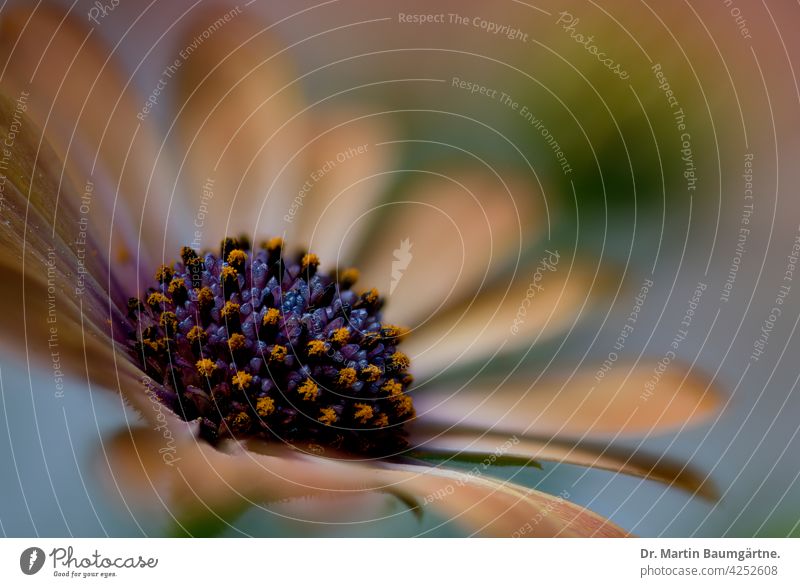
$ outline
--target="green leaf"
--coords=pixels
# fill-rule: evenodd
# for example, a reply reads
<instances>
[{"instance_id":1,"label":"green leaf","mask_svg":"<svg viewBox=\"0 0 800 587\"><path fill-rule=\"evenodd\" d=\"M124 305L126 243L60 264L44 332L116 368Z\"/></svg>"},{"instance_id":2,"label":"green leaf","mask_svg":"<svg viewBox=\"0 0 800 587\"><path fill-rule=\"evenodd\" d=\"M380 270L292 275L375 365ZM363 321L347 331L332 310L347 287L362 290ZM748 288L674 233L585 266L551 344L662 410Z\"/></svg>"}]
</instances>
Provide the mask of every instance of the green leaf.
<instances>
[{"instance_id":1,"label":"green leaf","mask_svg":"<svg viewBox=\"0 0 800 587\"><path fill-rule=\"evenodd\" d=\"M483 464L485 469L491 466L512 467L526 467L542 469L542 465L536 460L517 455L496 455L492 453L465 451L454 452L431 450L418 450L409 453L409 457L423 461L437 464L443 461L459 463L460 464Z\"/></svg>"}]
</instances>

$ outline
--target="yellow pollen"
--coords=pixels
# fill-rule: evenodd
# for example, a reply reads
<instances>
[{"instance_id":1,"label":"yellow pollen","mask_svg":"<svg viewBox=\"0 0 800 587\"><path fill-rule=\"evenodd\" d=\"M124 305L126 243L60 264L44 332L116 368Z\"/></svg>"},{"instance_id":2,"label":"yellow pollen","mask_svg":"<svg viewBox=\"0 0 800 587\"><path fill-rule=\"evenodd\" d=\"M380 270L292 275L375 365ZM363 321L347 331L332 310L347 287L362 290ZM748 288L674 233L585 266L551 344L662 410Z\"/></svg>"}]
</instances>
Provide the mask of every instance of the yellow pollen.
<instances>
[{"instance_id":1,"label":"yellow pollen","mask_svg":"<svg viewBox=\"0 0 800 587\"><path fill-rule=\"evenodd\" d=\"M220 277L223 282L229 279L235 280L238 274L236 269L228 265L222 268L220 275Z\"/></svg>"},{"instance_id":2,"label":"yellow pollen","mask_svg":"<svg viewBox=\"0 0 800 587\"><path fill-rule=\"evenodd\" d=\"M273 399L269 397L262 397L257 400L256 405L256 411L258 415L262 417L266 417L274 413L275 409L275 403Z\"/></svg>"},{"instance_id":3,"label":"yellow pollen","mask_svg":"<svg viewBox=\"0 0 800 587\"><path fill-rule=\"evenodd\" d=\"M401 371L407 369L410 365L410 361L409 357L400 351L397 351L391 355L390 360L390 365L393 369Z\"/></svg>"},{"instance_id":4,"label":"yellow pollen","mask_svg":"<svg viewBox=\"0 0 800 587\"><path fill-rule=\"evenodd\" d=\"M282 249L283 245L283 239L279 237L275 237L268 240L261 246L271 252L273 251Z\"/></svg>"},{"instance_id":5,"label":"yellow pollen","mask_svg":"<svg viewBox=\"0 0 800 587\"><path fill-rule=\"evenodd\" d=\"M324 341L318 340L313 340L308 343L307 347L307 351L310 356L320 356L324 354L326 350L326 345Z\"/></svg>"},{"instance_id":6,"label":"yellow pollen","mask_svg":"<svg viewBox=\"0 0 800 587\"><path fill-rule=\"evenodd\" d=\"M373 408L367 404L361 403L356 403L355 406L357 409L353 417L362 424L366 424L373 416Z\"/></svg>"},{"instance_id":7,"label":"yellow pollen","mask_svg":"<svg viewBox=\"0 0 800 587\"><path fill-rule=\"evenodd\" d=\"M374 382L380 377L381 373L381 369L374 365L370 364L361 371L361 374L365 381L370 382Z\"/></svg>"},{"instance_id":8,"label":"yellow pollen","mask_svg":"<svg viewBox=\"0 0 800 587\"><path fill-rule=\"evenodd\" d=\"M303 256L301 262L301 266L304 271L310 267L316 267L321 263L319 258L316 254L310 253Z\"/></svg>"},{"instance_id":9,"label":"yellow pollen","mask_svg":"<svg viewBox=\"0 0 800 587\"><path fill-rule=\"evenodd\" d=\"M281 362L285 359L287 354L287 348L281 345L274 345L270 355L270 361Z\"/></svg>"},{"instance_id":10,"label":"yellow pollen","mask_svg":"<svg viewBox=\"0 0 800 587\"><path fill-rule=\"evenodd\" d=\"M251 422L251 418L246 412L240 412L235 415L227 419L230 428L236 431L243 431L247 430L250 426Z\"/></svg>"},{"instance_id":11,"label":"yellow pollen","mask_svg":"<svg viewBox=\"0 0 800 587\"><path fill-rule=\"evenodd\" d=\"M199 374L204 377L210 377L213 373L215 369L215 363L209 359L205 358L206 359L201 359L196 363L196 367Z\"/></svg>"},{"instance_id":12,"label":"yellow pollen","mask_svg":"<svg viewBox=\"0 0 800 587\"><path fill-rule=\"evenodd\" d=\"M197 295L197 300L199 305L202 309L211 307L214 303L214 295L210 288L204 287L200 289Z\"/></svg>"},{"instance_id":13,"label":"yellow pollen","mask_svg":"<svg viewBox=\"0 0 800 587\"><path fill-rule=\"evenodd\" d=\"M161 283L165 283L171 279L174 273L174 270L170 266L166 265L161 265L157 270L155 274L155 279Z\"/></svg>"},{"instance_id":14,"label":"yellow pollen","mask_svg":"<svg viewBox=\"0 0 800 587\"><path fill-rule=\"evenodd\" d=\"M246 341L246 337L239 333L235 333L229 336L228 343L229 348L233 351L239 350L245 347Z\"/></svg>"},{"instance_id":15,"label":"yellow pollen","mask_svg":"<svg viewBox=\"0 0 800 587\"><path fill-rule=\"evenodd\" d=\"M400 339L406 336L410 332L407 328L399 326L391 325L386 325L382 330L384 337L389 338L395 338Z\"/></svg>"},{"instance_id":16,"label":"yellow pollen","mask_svg":"<svg viewBox=\"0 0 800 587\"><path fill-rule=\"evenodd\" d=\"M367 303L372 304L377 301L379 296L378 292L374 287L362 294L364 299Z\"/></svg>"},{"instance_id":17,"label":"yellow pollen","mask_svg":"<svg viewBox=\"0 0 800 587\"><path fill-rule=\"evenodd\" d=\"M374 423L377 427L384 427L388 425L389 423L388 416L385 414L381 414L375 418Z\"/></svg>"},{"instance_id":18,"label":"yellow pollen","mask_svg":"<svg viewBox=\"0 0 800 587\"><path fill-rule=\"evenodd\" d=\"M380 388L391 396L398 396L402 394L403 390L402 385L394 379L390 379Z\"/></svg>"},{"instance_id":19,"label":"yellow pollen","mask_svg":"<svg viewBox=\"0 0 800 587\"><path fill-rule=\"evenodd\" d=\"M305 401L315 401L318 393L318 386L314 382L307 378L302 385L298 387L298 393L302 394Z\"/></svg>"},{"instance_id":20,"label":"yellow pollen","mask_svg":"<svg viewBox=\"0 0 800 587\"><path fill-rule=\"evenodd\" d=\"M145 339L141 342L150 347L154 351L158 352L162 351L166 347L164 339L155 339L153 340L149 339Z\"/></svg>"},{"instance_id":21,"label":"yellow pollen","mask_svg":"<svg viewBox=\"0 0 800 587\"><path fill-rule=\"evenodd\" d=\"M178 322L177 317L173 312L163 312L160 318L160 323L163 328L168 331L172 330L176 327Z\"/></svg>"},{"instance_id":22,"label":"yellow pollen","mask_svg":"<svg viewBox=\"0 0 800 587\"><path fill-rule=\"evenodd\" d=\"M207 332L203 328L199 326L194 326L187 334L187 339L193 344L207 340L208 336Z\"/></svg>"},{"instance_id":23,"label":"yellow pollen","mask_svg":"<svg viewBox=\"0 0 800 587\"><path fill-rule=\"evenodd\" d=\"M360 277L360 273L357 269L353 268L349 268L342 271L339 275L339 281L344 287L349 287L356 283Z\"/></svg>"},{"instance_id":24,"label":"yellow pollen","mask_svg":"<svg viewBox=\"0 0 800 587\"><path fill-rule=\"evenodd\" d=\"M170 294L174 294L178 290L186 288L185 284L185 280L182 278L174 278L170 283L168 290Z\"/></svg>"},{"instance_id":25,"label":"yellow pollen","mask_svg":"<svg viewBox=\"0 0 800 587\"><path fill-rule=\"evenodd\" d=\"M204 260L200 257L193 257L186 262L186 267L193 273L197 273L199 274L202 269L204 265Z\"/></svg>"},{"instance_id":26,"label":"yellow pollen","mask_svg":"<svg viewBox=\"0 0 800 587\"><path fill-rule=\"evenodd\" d=\"M349 387L355 382L357 378L357 374L354 368L345 368L340 370L338 380L339 385L345 387Z\"/></svg>"},{"instance_id":27,"label":"yellow pollen","mask_svg":"<svg viewBox=\"0 0 800 587\"><path fill-rule=\"evenodd\" d=\"M153 306L160 306L169 302L169 299L163 294L159 292L156 292L149 295L147 301L148 305Z\"/></svg>"},{"instance_id":28,"label":"yellow pollen","mask_svg":"<svg viewBox=\"0 0 800 587\"><path fill-rule=\"evenodd\" d=\"M333 408L327 407L329 408L323 408L320 410L321 416L317 419L325 425L330 425L334 423L338 420L338 416Z\"/></svg>"},{"instance_id":29,"label":"yellow pollen","mask_svg":"<svg viewBox=\"0 0 800 587\"><path fill-rule=\"evenodd\" d=\"M251 375L243 371L238 371L236 375L234 375L232 379L232 383L236 386L242 391L244 391L253 379Z\"/></svg>"},{"instance_id":30,"label":"yellow pollen","mask_svg":"<svg viewBox=\"0 0 800 587\"><path fill-rule=\"evenodd\" d=\"M243 250L239 249L235 249L230 251L228 255L227 262L231 265L239 266L243 267L245 262L247 261L247 254Z\"/></svg>"},{"instance_id":31,"label":"yellow pollen","mask_svg":"<svg viewBox=\"0 0 800 587\"><path fill-rule=\"evenodd\" d=\"M345 344L349 339L349 332L348 328L345 327L334 330L331 334L331 340L338 344Z\"/></svg>"},{"instance_id":32,"label":"yellow pollen","mask_svg":"<svg viewBox=\"0 0 800 587\"><path fill-rule=\"evenodd\" d=\"M265 326L273 326L277 324L280 317L280 313L278 309L274 308L270 308L264 315L261 323Z\"/></svg>"},{"instance_id":33,"label":"yellow pollen","mask_svg":"<svg viewBox=\"0 0 800 587\"><path fill-rule=\"evenodd\" d=\"M223 317L228 319L235 318L239 316L240 305L230 301L227 301L219 314Z\"/></svg>"},{"instance_id":34,"label":"yellow pollen","mask_svg":"<svg viewBox=\"0 0 800 587\"><path fill-rule=\"evenodd\" d=\"M411 397L407 395L400 395L392 398L398 415L402 416L408 414L413 415L414 411L413 405L413 401Z\"/></svg>"}]
</instances>

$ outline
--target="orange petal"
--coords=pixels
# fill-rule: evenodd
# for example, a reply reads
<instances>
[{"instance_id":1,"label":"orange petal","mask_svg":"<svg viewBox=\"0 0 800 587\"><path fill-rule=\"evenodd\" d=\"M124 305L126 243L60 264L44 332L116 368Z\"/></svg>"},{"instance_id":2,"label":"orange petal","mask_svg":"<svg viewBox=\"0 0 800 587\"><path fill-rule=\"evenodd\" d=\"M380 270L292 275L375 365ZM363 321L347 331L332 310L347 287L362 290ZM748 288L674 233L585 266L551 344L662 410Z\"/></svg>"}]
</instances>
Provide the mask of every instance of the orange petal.
<instances>
[{"instance_id":1,"label":"orange petal","mask_svg":"<svg viewBox=\"0 0 800 587\"><path fill-rule=\"evenodd\" d=\"M21 113L17 104L0 97L0 141L7 151L2 177L2 213L4 221L0 223L0 266L7 274L0 286L0 299L9 311L0 313L3 341L11 351L40 353L40 358L64 364L63 370L73 366L70 359L76 359L75 369L82 370L84 345L95 352L103 345L110 350L108 318L120 318L112 301L120 301L120 293L112 281L111 293L106 290L104 262L91 232L79 240L79 203L69 185L59 182L59 162L47 145L42 144L38 129Z\"/></svg>"},{"instance_id":2,"label":"orange petal","mask_svg":"<svg viewBox=\"0 0 800 587\"><path fill-rule=\"evenodd\" d=\"M417 330L405 341L403 350L412 357L412 369L415 374L427 379L458 363L486 360L495 354L530 348L533 344L544 341L572 327L582 313L593 308L606 290L605 282L596 280L595 271L579 262L570 260L557 251L543 253L539 264L518 273L510 283L503 283L483 291L468 303L438 314L429 322ZM420 294L409 297L414 301L426 297Z\"/></svg>"},{"instance_id":3,"label":"orange petal","mask_svg":"<svg viewBox=\"0 0 800 587\"><path fill-rule=\"evenodd\" d=\"M477 381L455 392L451 389L433 389L420 392L414 400L420 421L448 425L457 425L522 435L553 436L573 438L645 435L697 424L712 415L720 407L722 396L707 377L674 360L660 375L657 363L647 361L635 366L620 363L597 380L598 369L586 367L574 374L564 373L533 378L516 377L494 388L486 382Z\"/></svg>"},{"instance_id":4,"label":"orange petal","mask_svg":"<svg viewBox=\"0 0 800 587\"><path fill-rule=\"evenodd\" d=\"M90 230L78 239L79 202L68 184L58 182L58 160L46 144L40 144L39 132L25 116L19 115L15 105L0 96L0 141L10 152L3 175L2 194L2 211L5 221L0 224L0 267L6 274L0 285L0 301L12 311L0 312L0 343L6 352L44 363L54 373L57 394L62 383L69 382L101 387L108 390L120 390L130 403L142 410L147 397L143 392L142 373L132 362L125 348L113 345L120 332L114 333L111 327L120 328L123 319L116 305L125 297L111 275L111 292L107 291L104 275L108 269Z\"/></svg>"},{"instance_id":5,"label":"orange petal","mask_svg":"<svg viewBox=\"0 0 800 587\"><path fill-rule=\"evenodd\" d=\"M444 458L449 454L456 458L469 456L482 457L487 466L494 464L499 456L538 461L562 463L626 474L662 483L679 488L709 499L715 499L719 496L712 483L686 465L679 464L663 457L658 458L599 445L527 437L507 436L484 432L480 433L461 430L419 430L415 428L410 440L413 445L423 450L440 452Z\"/></svg>"},{"instance_id":6,"label":"orange petal","mask_svg":"<svg viewBox=\"0 0 800 587\"><path fill-rule=\"evenodd\" d=\"M402 495L405 502L434 508L476 534L499 536L525 535L548 536L623 536L625 532L594 513L556 497L486 478L429 467L369 465L304 455L268 445L262 453L246 452L239 444L218 450L179 431L167 433L163 430L137 429L122 432L105 446L105 470L112 485L128 503L149 503L167 511L180 524L199 516L216 517L223 521L254 505L307 496L344 497L352 504L352 498L377 491Z\"/></svg>"},{"instance_id":7,"label":"orange petal","mask_svg":"<svg viewBox=\"0 0 800 587\"><path fill-rule=\"evenodd\" d=\"M386 174L392 167L394 150L390 146L378 144L392 138L390 127L380 117L366 115L350 109L331 112L316 117L316 134L308 149L309 175L300 187L287 217L298 226L294 241L321 255L323 266L346 268L354 263L354 251L361 242L365 232L376 215L374 211L385 194L386 187L391 176Z\"/></svg>"},{"instance_id":8,"label":"orange petal","mask_svg":"<svg viewBox=\"0 0 800 587\"><path fill-rule=\"evenodd\" d=\"M110 480L126 500L152 507L159 504L179 519L241 511L251 506L303 496L357 495L368 491L390 491L391 487L381 479L382 470L352 462L319 458L302 454L279 445L267 445L261 453L245 450L243 446L230 442L222 444L219 450L189 434L191 424L177 421L165 413L160 429L138 428L121 432L104 446L107 459L104 468Z\"/></svg>"},{"instance_id":9,"label":"orange petal","mask_svg":"<svg viewBox=\"0 0 800 587\"><path fill-rule=\"evenodd\" d=\"M97 240L107 247L111 238L112 250L107 256L120 266L135 261L137 242L152 246L153 252L160 252L168 209L180 216L177 203L172 203L164 169L164 157L150 118L138 116L146 101L133 90L133 85L118 68L115 57L83 19L66 15L62 9L38 5L34 8L17 6L4 11L0 17L0 61L6 66L2 82L15 96L24 91L29 93L28 114L44 131L64 165L66 175L81 193L88 193L89 209L84 216ZM167 250L176 250L189 236L172 229L167 236Z\"/></svg>"},{"instance_id":10,"label":"orange petal","mask_svg":"<svg viewBox=\"0 0 800 587\"><path fill-rule=\"evenodd\" d=\"M375 287L388 298L385 314L390 322L412 325L426 321L439 309L453 302L468 299L478 291L484 281L512 265L527 245L540 239L546 225L543 198L528 183L510 174L494 176L487 171L458 171L442 174L432 172L414 180L412 186L401 194L400 200L386 205L364 249L364 258L359 261L364 287Z\"/></svg>"},{"instance_id":11,"label":"orange petal","mask_svg":"<svg viewBox=\"0 0 800 587\"><path fill-rule=\"evenodd\" d=\"M568 501L562 496L555 496L481 475L458 472L439 467L435 468L404 466L397 472L398 476L406 474L403 484L404 490L417 497L423 505L433 508L462 526L474 536L501 537L624 537L628 535L625 531L596 513Z\"/></svg>"},{"instance_id":12,"label":"orange petal","mask_svg":"<svg viewBox=\"0 0 800 587\"><path fill-rule=\"evenodd\" d=\"M192 50L190 56L175 75L178 81L177 130L187 158L183 171L194 195L193 207L206 210L201 230L203 244L215 246L225 235L245 233L262 238L266 236L282 236L289 225L284 219L307 171L302 167L303 153L295 157L306 142L308 135L303 117L292 118L302 110L303 99L284 48L271 36L272 32L249 14L219 8L200 11L183 43ZM202 36L202 44L195 41L221 18L228 21L215 27L213 34Z\"/></svg>"}]
</instances>

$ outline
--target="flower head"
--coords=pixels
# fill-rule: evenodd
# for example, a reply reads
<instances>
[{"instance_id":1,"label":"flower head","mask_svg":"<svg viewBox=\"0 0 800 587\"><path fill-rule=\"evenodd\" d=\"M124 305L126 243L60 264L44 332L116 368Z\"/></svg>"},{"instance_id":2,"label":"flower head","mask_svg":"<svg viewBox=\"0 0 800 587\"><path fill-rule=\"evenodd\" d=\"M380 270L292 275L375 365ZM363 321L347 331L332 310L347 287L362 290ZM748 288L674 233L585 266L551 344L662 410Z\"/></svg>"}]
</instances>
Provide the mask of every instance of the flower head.
<instances>
[{"instance_id":1,"label":"flower head","mask_svg":"<svg viewBox=\"0 0 800 587\"><path fill-rule=\"evenodd\" d=\"M131 347L147 375L173 392L170 408L188 421L199 420L201 437L215 444L221 436L258 437L274 442L327 444L339 450L373 454L393 454L405 445L403 424L413 416L413 403L408 393L410 359L396 348L404 329L381 322L382 299L371 290L362 295L352 289L352 279L337 283L335 276L317 270L319 257L306 253L295 261L282 255L280 247L263 247L251 252L248 244L230 238L223 240L221 256L182 249L183 262L159 268L146 304L134 304L129 323ZM152 341L168 341L155 347ZM188 262L202 257L202 263Z\"/></svg>"}]
</instances>

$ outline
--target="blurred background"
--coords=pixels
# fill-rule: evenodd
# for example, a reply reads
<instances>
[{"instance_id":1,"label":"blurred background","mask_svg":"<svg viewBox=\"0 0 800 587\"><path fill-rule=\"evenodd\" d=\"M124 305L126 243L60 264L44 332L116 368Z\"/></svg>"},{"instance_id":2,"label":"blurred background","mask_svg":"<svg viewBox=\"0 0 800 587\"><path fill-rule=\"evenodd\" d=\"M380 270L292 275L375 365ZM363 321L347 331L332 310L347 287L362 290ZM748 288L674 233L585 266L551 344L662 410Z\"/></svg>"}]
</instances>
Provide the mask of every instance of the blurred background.
<instances>
[{"instance_id":1,"label":"blurred background","mask_svg":"<svg viewBox=\"0 0 800 587\"><path fill-rule=\"evenodd\" d=\"M196 36L194 17L205 7L251 20L263 18L283 59L291 62L296 77L291 89L300 117L282 132L289 134L307 118L332 126L340 121L371 120L378 129L369 146L381 160L380 174L363 178L363 189L377 190L384 205L378 222L358 237L403 226L398 236L421 242L390 202L425 201L425 195L448 188L439 175L462 177L469 188L512 192L521 214L535 217L536 230L521 235L509 260L493 261L496 272L539 259L542 249L570 251L608 280L609 299L563 337L536 348L531 362L594 365L608 358L645 279L654 282L621 357L665 356L699 284L706 286L676 356L710 376L729 398L722 414L704 426L630 444L656 454L667 454L710 474L723 496L713 504L637 479L560 465L522 472L503 468L498 473L555 495L567 490L571 498L643 536L800 536L800 405L797 326L800 315L800 286L784 278L793 266L792 248L800 233L797 154L800 94L797 78L799 6L789 0L658 3L654 2L442 1L213 2L116 0L112 2L61 1L103 41L143 105L169 66ZM53 400L51 373L5 355L0 358L0 428L0 530L6 535L150 535L164 533L163 521L137 517L109 497L92 473L100 438L137 417L113 395L68 381L63 396ZM458 535L452 525L402 514L383 522L320 528L321 535ZM180 159L175 109L181 87L169 82L147 116L167 137L165 157ZM297 531L279 510L247 513L228 534L283 535ZM184 181L188 201L200 206L203 172L186 165L169 178ZM514 362L507 357L490 366L500 372ZM403 509L386 497L387 512ZM350 144L325 146L329 155ZM302 187L301 181L287 184L292 194ZM400 284L396 296L414 296ZM299 178L315 169L300 166Z\"/></svg>"}]
</instances>

